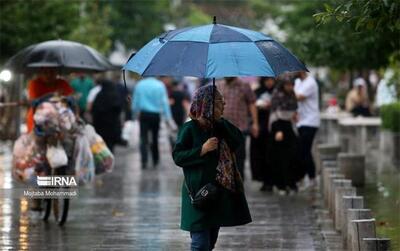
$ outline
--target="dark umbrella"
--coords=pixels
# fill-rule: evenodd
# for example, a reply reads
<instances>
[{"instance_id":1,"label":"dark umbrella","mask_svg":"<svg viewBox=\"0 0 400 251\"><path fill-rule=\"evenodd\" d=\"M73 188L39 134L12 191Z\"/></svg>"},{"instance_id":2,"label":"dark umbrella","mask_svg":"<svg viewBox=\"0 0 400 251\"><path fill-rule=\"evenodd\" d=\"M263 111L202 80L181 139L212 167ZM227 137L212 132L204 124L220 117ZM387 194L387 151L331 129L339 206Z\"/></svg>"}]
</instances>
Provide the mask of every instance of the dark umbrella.
<instances>
[{"instance_id":1,"label":"dark umbrella","mask_svg":"<svg viewBox=\"0 0 400 251\"><path fill-rule=\"evenodd\" d=\"M6 62L5 68L6 68L18 73L31 73L36 71L41 68L53 68L57 70L61 73L80 72L101 72L114 69L115 68L104 56L94 49L88 46L76 42L61 40L52 40L29 46L20 51Z\"/></svg>"}]
</instances>

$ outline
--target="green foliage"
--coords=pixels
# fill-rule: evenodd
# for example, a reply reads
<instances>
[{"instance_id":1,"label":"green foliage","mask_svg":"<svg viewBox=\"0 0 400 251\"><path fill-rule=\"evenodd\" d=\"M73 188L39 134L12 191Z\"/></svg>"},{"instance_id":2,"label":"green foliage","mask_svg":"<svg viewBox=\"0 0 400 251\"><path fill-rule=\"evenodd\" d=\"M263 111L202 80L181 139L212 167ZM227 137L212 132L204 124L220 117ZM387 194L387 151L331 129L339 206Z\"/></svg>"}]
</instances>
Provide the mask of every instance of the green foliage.
<instances>
[{"instance_id":1,"label":"green foliage","mask_svg":"<svg viewBox=\"0 0 400 251\"><path fill-rule=\"evenodd\" d=\"M324 5L324 10L315 14L314 17L320 27L326 26L338 21L343 26L349 26L358 36L366 38L370 43L374 45L375 52L379 61L375 66L386 66L390 63L392 67L400 61L400 2L397 0L382 0L378 1L364 0L357 0L345 1L337 1ZM372 51L365 50L369 53Z\"/></svg>"},{"instance_id":2,"label":"green foliage","mask_svg":"<svg viewBox=\"0 0 400 251\"><path fill-rule=\"evenodd\" d=\"M111 10L110 6L106 6L100 7L97 1L89 1L87 2L82 2L81 9L81 15L79 21L76 28L68 35L68 39L86 44L98 50L103 53L107 53L110 49L112 45L111 35L112 33L112 28L109 24L109 19L111 14Z\"/></svg>"},{"instance_id":3,"label":"green foliage","mask_svg":"<svg viewBox=\"0 0 400 251\"><path fill-rule=\"evenodd\" d=\"M187 17L189 25L200 25L209 24L212 19L211 17L203 12L194 5L191 5L189 14Z\"/></svg>"},{"instance_id":4,"label":"green foliage","mask_svg":"<svg viewBox=\"0 0 400 251\"><path fill-rule=\"evenodd\" d=\"M391 131L396 132L400 132L400 102L395 103L386 105L383 105L380 110L380 114L382 121L382 127Z\"/></svg>"},{"instance_id":5,"label":"green foliage","mask_svg":"<svg viewBox=\"0 0 400 251\"><path fill-rule=\"evenodd\" d=\"M308 63L315 65L326 66L344 70L361 69L372 69L387 65L389 56L393 52L393 47L388 45L387 39L373 31L368 31L364 33L355 32L353 26L349 23L339 22L340 18L331 20L323 25L317 25L316 20L323 17L318 16L313 19L313 15L322 11L327 8L334 11L334 6L327 4L333 1L308 1L306 2L297 2L293 4L293 8L287 12L285 18L282 23L283 27L287 30L289 35L287 44L293 51L297 55Z\"/></svg>"},{"instance_id":6,"label":"green foliage","mask_svg":"<svg viewBox=\"0 0 400 251\"><path fill-rule=\"evenodd\" d=\"M332 19L336 19L341 22L349 22L354 24L357 31L374 30L380 32L396 32L400 31L400 2L396 0L373 1L369 0L353 0L349 1L339 1L339 3L334 6L329 4L325 4L325 11L315 15L317 21L325 23Z\"/></svg>"},{"instance_id":7,"label":"green foliage","mask_svg":"<svg viewBox=\"0 0 400 251\"><path fill-rule=\"evenodd\" d=\"M110 5L113 10L112 14L110 18L110 23L113 29L111 36L112 41L120 40L120 41L129 48L139 49L156 36L164 32L163 25L171 21L169 20L170 10L170 2L166 0L150 1L110 1L104 4Z\"/></svg>"},{"instance_id":8,"label":"green foliage","mask_svg":"<svg viewBox=\"0 0 400 251\"><path fill-rule=\"evenodd\" d=\"M397 100L400 100L400 51L397 51L391 55L389 59L390 64L389 67L394 73L392 77L388 82L389 87L390 86L394 86L396 93Z\"/></svg>"},{"instance_id":9,"label":"green foliage","mask_svg":"<svg viewBox=\"0 0 400 251\"><path fill-rule=\"evenodd\" d=\"M65 39L68 35L76 26L78 22L79 12L79 2L74 1L58 0L47 1L43 0L0 0L0 43L1 59L5 59L11 56L24 47L36 43L52 39Z\"/></svg>"}]
</instances>

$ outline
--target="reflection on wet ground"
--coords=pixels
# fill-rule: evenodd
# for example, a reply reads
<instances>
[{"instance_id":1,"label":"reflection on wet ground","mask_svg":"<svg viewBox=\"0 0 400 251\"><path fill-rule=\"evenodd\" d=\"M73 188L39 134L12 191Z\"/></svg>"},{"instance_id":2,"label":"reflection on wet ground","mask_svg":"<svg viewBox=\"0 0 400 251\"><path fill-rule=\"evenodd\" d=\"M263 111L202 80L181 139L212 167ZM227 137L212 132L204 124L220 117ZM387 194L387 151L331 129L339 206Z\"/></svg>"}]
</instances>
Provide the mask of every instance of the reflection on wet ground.
<instances>
[{"instance_id":1,"label":"reflection on wet ground","mask_svg":"<svg viewBox=\"0 0 400 251\"><path fill-rule=\"evenodd\" d=\"M139 166L139 156L137 148L117 149L117 164L113 173L98 177L92 188L80 188L79 198L71 200L68 221L64 227L59 227L52 218L47 222L43 222L28 210L28 200L0 198L0 250L104 250L188 250L190 241L189 234L179 229L180 215L180 192L182 181L182 171L174 166L165 139L162 143L163 148L162 157L163 166L158 169L141 170ZM316 223L316 218L307 194L284 197L258 192L259 184L246 181L246 191L254 223L238 227L222 228L216 250L324 250L323 242ZM9 159L4 159L7 154L3 154L0 164L0 187L14 184L9 175Z\"/></svg>"}]
</instances>

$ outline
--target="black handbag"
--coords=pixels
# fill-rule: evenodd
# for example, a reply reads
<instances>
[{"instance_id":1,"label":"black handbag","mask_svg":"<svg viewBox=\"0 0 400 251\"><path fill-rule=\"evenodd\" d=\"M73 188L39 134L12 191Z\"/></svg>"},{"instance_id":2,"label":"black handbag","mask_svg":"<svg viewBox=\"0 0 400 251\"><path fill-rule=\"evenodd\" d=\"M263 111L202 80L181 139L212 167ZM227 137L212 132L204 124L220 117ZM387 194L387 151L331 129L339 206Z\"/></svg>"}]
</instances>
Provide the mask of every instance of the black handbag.
<instances>
[{"instance_id":1,"label":"black handbag","mask_svg":"<svg viewBox=\"0 0 400 251\"><path fill-rule=\"evenodd\" d=\"M212 183L209 183L200 188L197 193L193 196L193 194L187 185L185 180L185 186L188 192L191 202L192 205L196 208L201 210L205 210L209 208L213 203L216 199L218 195L218 187Z\"/></svg>"}]
</instances>

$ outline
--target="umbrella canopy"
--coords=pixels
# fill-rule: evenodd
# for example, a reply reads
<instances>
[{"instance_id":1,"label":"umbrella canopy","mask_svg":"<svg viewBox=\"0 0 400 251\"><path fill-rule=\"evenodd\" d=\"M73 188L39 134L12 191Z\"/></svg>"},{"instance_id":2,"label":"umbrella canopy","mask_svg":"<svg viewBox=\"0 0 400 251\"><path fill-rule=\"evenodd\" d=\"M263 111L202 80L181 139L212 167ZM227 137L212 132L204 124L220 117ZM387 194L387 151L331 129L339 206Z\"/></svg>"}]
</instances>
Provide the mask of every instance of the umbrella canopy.
<instances>
[{"instance_id":1,"label":"umbrella canopy","mask_svg":"<svg viewBox=\"0 0 400 251\"><path fill-rule=\"evenodd\" d=\"M154 76L158 75L175 76L191 76L203 78L214 78L236 76L268 76L275 77L286 72L307 71L305 65L298 60L293 54L280 44L270 37L262 33L250 30L214 23L215 24L180 29L167 32L149 42L131 58L127 62L123 69L132 71L138 73L143 76Z\"/></svg>"},{"instance_id":2,"label":"umbrella canopy","mask_svg":"<svg viewBox=\"0 0 400 251\"><path fill-rule=\"evenodd\" d=\"M7 61L5 67L15 72L22 73L29 73L34 72L43 67L56 69L61 73L78 72L100 72L110 70L114 68L108 60L96 50L88 46L76 42L61 40L51 40L26 47Z\"/></svg>"}]
</instances>

